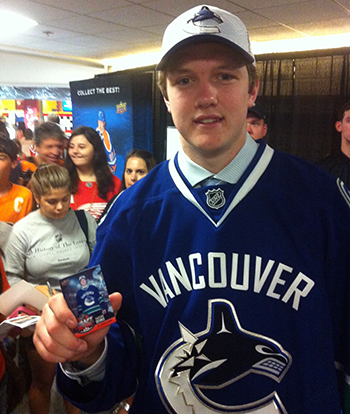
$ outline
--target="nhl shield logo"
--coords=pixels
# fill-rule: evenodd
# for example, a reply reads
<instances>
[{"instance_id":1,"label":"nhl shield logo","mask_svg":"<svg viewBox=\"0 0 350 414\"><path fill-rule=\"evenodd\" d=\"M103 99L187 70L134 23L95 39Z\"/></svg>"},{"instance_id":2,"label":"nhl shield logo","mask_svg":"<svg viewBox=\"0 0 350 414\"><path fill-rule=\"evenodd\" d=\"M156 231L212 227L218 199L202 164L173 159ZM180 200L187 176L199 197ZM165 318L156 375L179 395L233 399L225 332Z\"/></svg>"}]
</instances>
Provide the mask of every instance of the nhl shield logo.
<instances>
[{"instance_id":1,"label":"nhl shield logo","mask_svg":"<svg viewBox=\"0 0 350 414\"><path fill-rule=\"evenodd\" d=\"M206 202L209 207L213 209L219 209L223 207L225 205L226 201L224 194L224 191L219 188L217 189L208 190L205 194L206 196Z\"/></svg>"}]
</instances>

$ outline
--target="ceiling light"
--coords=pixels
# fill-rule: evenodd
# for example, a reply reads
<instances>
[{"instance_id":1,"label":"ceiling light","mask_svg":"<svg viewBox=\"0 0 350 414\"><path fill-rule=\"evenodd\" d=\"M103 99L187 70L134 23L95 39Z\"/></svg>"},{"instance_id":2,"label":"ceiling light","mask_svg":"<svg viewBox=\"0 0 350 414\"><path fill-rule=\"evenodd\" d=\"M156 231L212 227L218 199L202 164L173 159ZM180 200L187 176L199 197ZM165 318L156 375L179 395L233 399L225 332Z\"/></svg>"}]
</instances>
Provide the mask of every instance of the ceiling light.
<instances>
[{"instance_id":1,"label":"ceiling light","mask_svg":"<svg viewBox=\"0 0 350 414\"><path fill-rule=\"evenodd\" d=\"M320 36L315 37L311 36L301 38L278 40L262 42L252 42L252 50L255 55L263 54L292 52L312 50L329 49L344 47L350 47L350 33L336 35Z\"/></svg>"},{"instance_id":2,"label":"ceiling light","mask_svg":"<svg viewBox=\"0 0 350 414\"><path fill-rule=\"evenodd\" d=\"M37 22L33 20L15 13L6 11L1 11L1 16L0 35L4 36L26 31L29 28L38 24Z\"/></svg>"}]
</instances>

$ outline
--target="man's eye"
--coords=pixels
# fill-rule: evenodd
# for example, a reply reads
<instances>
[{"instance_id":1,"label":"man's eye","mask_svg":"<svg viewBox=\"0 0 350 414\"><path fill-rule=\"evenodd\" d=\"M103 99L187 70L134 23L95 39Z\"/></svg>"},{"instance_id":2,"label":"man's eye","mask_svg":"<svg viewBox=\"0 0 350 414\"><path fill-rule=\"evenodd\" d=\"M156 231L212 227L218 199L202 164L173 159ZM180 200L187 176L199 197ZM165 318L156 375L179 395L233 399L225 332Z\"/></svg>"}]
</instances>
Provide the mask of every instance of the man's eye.
<instances>
[{"instance_id":1,"label":"man's eye","mask_svg":"<svg viewBox=\"0 0 350 414\"><path fill-rule=\"evenodd\" d=\"M190 83L190 79L188 78L183 78L177 81L177 83L181 85L186 85Z\"/></svg>"},{"instance_id":2,"label":"man's eye","mask_svg":"<svg viewBox=\"0 0 350 414\"><path fill-rule=\"evenodd\" d=\"M232 80L234 77L230 74L229 74L223 73L225 74L221 74L219 77L220 79L225 81L228 80Z\"/></svg>"}]
</instances>

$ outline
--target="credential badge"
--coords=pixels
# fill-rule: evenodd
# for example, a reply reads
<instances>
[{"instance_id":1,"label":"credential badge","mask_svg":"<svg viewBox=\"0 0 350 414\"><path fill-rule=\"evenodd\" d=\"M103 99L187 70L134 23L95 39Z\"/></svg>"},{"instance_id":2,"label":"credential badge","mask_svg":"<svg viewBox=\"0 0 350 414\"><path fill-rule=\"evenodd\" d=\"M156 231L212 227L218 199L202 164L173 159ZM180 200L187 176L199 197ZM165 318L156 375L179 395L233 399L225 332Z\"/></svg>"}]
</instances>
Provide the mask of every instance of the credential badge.
<instances>
[{"instance_id":1,"label":"credential badge","mask_svg":"<svg viewBox=\"0 0 350 414\"><path fill-rule=\"evenodd\" d=\"M224 191L221 188L209 190L205 193L206 197L206 202L209 207L217 210L221 208L225 205L226 201L224 194Z\"/></svg>"}]
</instances>

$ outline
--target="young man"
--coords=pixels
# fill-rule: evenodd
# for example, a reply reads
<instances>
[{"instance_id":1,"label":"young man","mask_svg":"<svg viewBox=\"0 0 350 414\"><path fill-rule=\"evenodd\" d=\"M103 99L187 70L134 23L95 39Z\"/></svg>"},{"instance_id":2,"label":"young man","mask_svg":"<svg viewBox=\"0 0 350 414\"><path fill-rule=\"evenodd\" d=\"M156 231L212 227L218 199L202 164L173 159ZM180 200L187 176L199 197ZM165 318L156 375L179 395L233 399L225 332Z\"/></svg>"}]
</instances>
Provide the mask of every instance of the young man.
<instances>
[{"instance_id":1,"label":"young man","mask_svg":"<svg viewBox=\"0 0 350 414\"><path fill-rule=\"evenodd\" d=\"M33 199L31 191L24 187L14 184L10 180L10 174L13 169L16 168L17 162L17 157L18 149L15 143L11 140L4 137L0 137L0 221L6 222L11 224L15 223L28 214L32 209L32 203Z\"/></svg>"},{"instance_id":2,"label":"young man","mask_svg":"<svg viewBox=\"0 0 350 414\"><path fill-rule=\"evenodd\" d=\"M349 373L347 364L348 334L350 223L349 198L342 183L337 184L317 168L288 154L283 154L253 140L246 131L246 111L253 105L258 89L254 61L245 27L241 21L230 13L211 6L197 6L175 19L165 31L162 58L158 66L161 87L166 104L181 135L182 150L173 159L158 166L138 183L123 193L112 207L99 228L97 242L90 265L100 263L110 292L112 304L117 312L118 324L113 325L104 340L105 332L88 335L83 339L75 338L70 329L77 325L61 296L54 296L44 310L35 335L35 343L41 355L51 361L66 362L58 369L58 383L61 391L85 411L101 411L131 395L135 395L130 413L248 413L319 414L340 413L345 373Z\"/></svg>"},{"instance_id":3,"label":"young man","mask_svg":"<svg viewBox=\"0 0 350 414\"><path fill-rule=\"evenodd\" d=\"M321 167L343 181L348 188L350 188L350 100L342 106L338 112L338 116L335 125L336 130L341 133L341 146L339 151L335 154L328 155L327 157L317 163Z\"/></svg>"},{"instance_id":4,"label":"young man","mask_svg":"<svg viewBox=\"0 0 350 414\"><path fill-rule=\"evenodd\" d=\"M247 131L254 140L259 140L263 139L266 135L267 131L266 114L263 108L259 104L255 103L254 106L248 109L247 120Z\"/></svg>"},{"instance_id":5,"label":"young man","mask_svg":"<svg viewBox=\"0 0 350 414\"><path fill-rule=\"evenodd\" d=\"M63 165L62 155L66 138L64 134L59 125L52 122L42 122L35 130L35 135L36 149L37 155L34 159L36 166L43 164L54 164Z\"/></svg>"}]
</instances>

